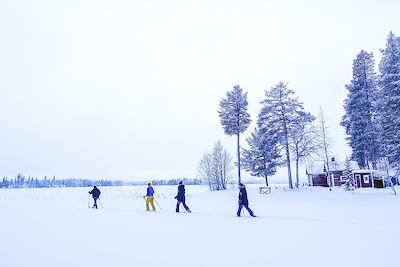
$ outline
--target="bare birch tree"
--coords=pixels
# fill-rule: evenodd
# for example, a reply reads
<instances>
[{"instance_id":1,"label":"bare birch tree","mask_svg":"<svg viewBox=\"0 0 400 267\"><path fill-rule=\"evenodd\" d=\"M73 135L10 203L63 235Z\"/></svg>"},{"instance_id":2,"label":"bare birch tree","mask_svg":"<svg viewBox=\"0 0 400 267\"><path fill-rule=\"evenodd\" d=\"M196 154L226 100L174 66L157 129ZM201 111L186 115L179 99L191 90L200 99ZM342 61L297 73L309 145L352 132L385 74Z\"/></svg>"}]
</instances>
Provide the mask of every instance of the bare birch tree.
<instances>
[{"instance_id":1,"label":"bare birch tree","mask_svg":"<svg viewBox=\"0 0 400 267\"><path fill-rule=\"evenodd\" d=\"M394 187L393 182L390 176L389 172L390 166L389 161L387 157L383 157L379 159L378 160L377 164L378 170L379 170L386 174L384 176L383 178L385 182L386 181L389 182L391 188L395 196L396 194L397 196L397 192ZM400 173L400 170L397 170L396 174L397 178Z\"/></svg>"},{"instance_id":2,"label":"bare birch tree","mask_svg":"<svg viewBox=\"0 0 400 267\"><path fill-rule=\"evenodd\" d=\"M325 163L327 174L327 179L330 191L332 190L333 183L329 163L329 158L331 154L331 151L330 151L332 143L331 138L329 135L329 129L324 111L323 111L322 107L320 107L320 111L318 117L318 128L317 126L318 137L319 143L322 148L322 156Z\"/></svg>"},{"instance_id":3,"label":"bare birch tree","mask_svg":"<svg viewBox=\"0 0 400 267\"><path fill-rule=\"evenodd\" d=\"M322 148L320 143L318 140L318 134L317 129L315 125L309 122L301 122L289 132L290 146L295 163L296 169L296 181L295 185L298 189L299 185L299 164L318 155L318 153Z\"/></svg>"},{"instance_id":4,"label":"bare birch tree","mask_svg":"<svg viewBox=\"0 0 400 267\"><path fill-rule=\"evenodd\" d=\"M198 168L198 176L205 181L208 185L211 191L220 190L224 190L227 188L227 184L230 179L232 179L231 172L234 167L232 163L232 158L229 153L225 150L219 141L215 145L212 153L206 153L200 161Z\"/></svg>"}]
</instances>

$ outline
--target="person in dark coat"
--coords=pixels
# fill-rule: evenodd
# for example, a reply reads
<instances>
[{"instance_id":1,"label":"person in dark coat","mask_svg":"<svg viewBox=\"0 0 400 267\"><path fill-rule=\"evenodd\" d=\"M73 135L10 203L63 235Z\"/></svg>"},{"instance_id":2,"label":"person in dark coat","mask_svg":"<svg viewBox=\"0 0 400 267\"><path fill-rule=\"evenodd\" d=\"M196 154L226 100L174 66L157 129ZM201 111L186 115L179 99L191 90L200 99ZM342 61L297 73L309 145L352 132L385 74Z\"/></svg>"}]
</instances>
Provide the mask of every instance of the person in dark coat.
<instances>
[{"instance_id":1,"label":"person in dark coat","mask_svg":"<svg viewBox=\"0 0 400 267\"><path fill-rule=\"evenodd\" d=\"M98 200L101 193L99 189L95 186L94 187L90 192L89 190L89 194L91 194L94 200L94 204L92 208L96 208L96 209L98 208L97 204L97 200Z\"/></svg>"},{"instance_id":2,"label":"person in dark coat","mask_svg":"<svg viewBox=\"0 0 400 267\"><path fill-rule=\"evenodd\" d=\"M253 211L249 208L249 204L247 194L246 188L244 184L243 183L239 183L239 189L240 189L238 198L239 198L238 202L239 206L238 208L237 215L239 218L241 215L241 211L244 206L252 217L256 217Z\"/></svg>"},{"instance_id":3,"label":"person in dark coat","mask_svg":"<svg viewBox=\"0 0 400 267\"><path fill-rule=\"evenodd\" d=\"M177 199L176 210L176 212L179 212L180 203L182 203L187 212L189 212L190 214L191 211L187 205L186 206L185 199L185 188L182 182L183 181L180 181L178 187L178 193L176 197L175 195L175 199Z\"/></svg>"}]
</instances>

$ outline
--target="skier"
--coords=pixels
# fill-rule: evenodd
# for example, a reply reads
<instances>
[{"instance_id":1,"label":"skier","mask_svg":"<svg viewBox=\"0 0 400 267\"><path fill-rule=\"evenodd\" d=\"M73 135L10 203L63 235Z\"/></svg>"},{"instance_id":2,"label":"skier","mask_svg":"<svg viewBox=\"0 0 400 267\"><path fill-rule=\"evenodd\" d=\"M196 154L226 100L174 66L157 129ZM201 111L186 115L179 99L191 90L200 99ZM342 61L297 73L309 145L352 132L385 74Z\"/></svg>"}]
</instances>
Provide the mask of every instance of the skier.
<instances>
[{"instance_id":1,"label":"skier","mask_svg":"<svg viewBox=\"0 0 400 267\"><path fill-rule=\"evenodd\" d=\"M244 206L248 211L251 217L256 217L252 210L250 209L248 205L249 205L248 201L246 188L244 184L243 183L239 183L239 189L240 189L238 198L239 198L238 202L239 206L238 208L237 215L239 218L241 215L241 211L243 207Z\"/></svg>"},{"instance_id":2,"label":"skier","mask_svg":"<svg viewBox=\"0 0 400 267\"><path fill-rule=\"evenodd\" d=\"M90 192L89 190L89 194L91 194L94 200L94 204L92 208L96 208L96 209L98 208L97 204L97 200L98 200L101 193L99 189L95 186L94 187Z\"/></svg>"},{"instance_id":3,"label":"skier","mask_svg":"<svg viewBox=\"0 0 400 267\"><path fill-rule=\"evenodd\" d=\"M186 206L185 199L185 188L182 182L183 181L180 181L178 187L178 193L176 197L175 195L175 199L177 199L176 210L176 212L179 212L179 208L181 202L182 203L187 212L190 213L191 211L187 205Z\"/></svg>"},{"instance_id":4,"label":"skier","mask_svg":"<svg viewBox=\"0 0 400 267\"><path fill-rule=\"evenodd\" d=\"M148 184L147 190L147 194L143 197L146 198L146 211L150 211L149 204L151 204L152 208L153 211L157 211L156 210L154 203L154 189L152 187L150 181Z\"/></svg>"}]
</instances>

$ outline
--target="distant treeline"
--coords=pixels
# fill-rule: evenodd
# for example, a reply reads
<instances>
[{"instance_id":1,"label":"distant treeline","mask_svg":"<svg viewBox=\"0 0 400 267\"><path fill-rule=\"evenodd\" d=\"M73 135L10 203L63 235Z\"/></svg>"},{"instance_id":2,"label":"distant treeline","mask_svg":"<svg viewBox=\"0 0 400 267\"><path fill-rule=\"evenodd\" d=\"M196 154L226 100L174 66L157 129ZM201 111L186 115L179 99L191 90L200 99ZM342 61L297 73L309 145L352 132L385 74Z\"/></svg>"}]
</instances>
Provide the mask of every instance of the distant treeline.
<instances>
[{"instance_id":1,"label":"distant treeline","mask_svg":"<svg viewBox=\"0 0 400 267\"><path fill-rule=\"evenodd\" d=\"M21 174L18 174L16 178L9 179L5 176L0 182L0 188L38 188L61 187L90 187L95 185L100 186L119 186L124 185L122 181L101 180L79 179L72 178L64 179L57 179L54 177L51 179L49 179L45 176L42 180L34 177L29 177L27 178Z\"/></svg>"},{"instance_id":2,"label":"distant treeline","mask_svg":"<svg viewBox=\"0 0 400 267\"><path fill-rule=\"evenodd\" d=\"M202 180L201 179L197 179L181 178L183 179L178 179L160 180L152 180L152 184L155 185L176 185L181 181L186 185L200 185L202 184Z\"/></svg>"},{"instance_id":3,"label":"distant treeline","mask_svg":"<svg viewBox=\"0 0 400 267\"><path fill-rule=\"evenodd\" d=\"M40 188L63 187L90 187L95 185L98 186L116 186L131 185L135 186L140 185L147 185L147 182L142 181L140 182L124 182L121 180L108 180L100 179L102 180L79 179L74 178L62 179L56 179L56 177L49 179L45 176L42 180L34 177L29 177L27 178L21 174L19 174L14 178L10 178L4 177L0 182L0 188ZM165 185L177 185L181 181L186 185L202 185L202 179L196 179L182 178L180 179L151 180L151 183L156 186Z\"/></svg>"}]
</instances>

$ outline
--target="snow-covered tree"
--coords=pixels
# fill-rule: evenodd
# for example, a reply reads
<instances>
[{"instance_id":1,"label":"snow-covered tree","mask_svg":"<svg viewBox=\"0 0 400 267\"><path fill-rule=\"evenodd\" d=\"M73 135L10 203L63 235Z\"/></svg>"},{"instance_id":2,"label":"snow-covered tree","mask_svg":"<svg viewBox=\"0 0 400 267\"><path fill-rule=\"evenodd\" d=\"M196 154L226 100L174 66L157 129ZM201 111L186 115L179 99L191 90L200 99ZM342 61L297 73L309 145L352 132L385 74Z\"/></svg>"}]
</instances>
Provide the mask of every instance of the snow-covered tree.
<instances>
[{"instance_id":1,"label":"snow-covered tree","mask_svg":"<svg viewBox=\"0 0 400 267\"><path fill-rule=\"evenodd\" d=\"M222 189L226 189L227 183L232 177L231 176L231 172L233 168L232 162L232 158L225 148L224 149L220 141L219 141L215 144L212 155L213 163L213 168L215 175L219 181L220 186L221 185Z\"/></svg>"},{"instance_id":2,"label":"snow-covered tree","mask_svg":"<svg viewBox=\"0 0 400 267\"><path fill-rule=\"evenodd\" d=\"M341 125L345 126L349 144L352 149L352 158L357 161L360 167L368 167L368 163L372 163L372 168L377 169L377 161L379 154L378 130L376 116L376 103L378 91L376 76L374 70L374 61L372 53L368 53L362 50L353 62L353 78L350 83L346 87L348 94L344 106L346 113L342 120Z\"/></svg>"},{"instance_id":3,"label":"snow-covered tree","mask_svg":"<svg viewBox=\"0 0 400 267\"><path fill-rule=\"evenodd\" d=\"M247 111L248 102L247 99L247 92L243 93L242 87L241 89L239 85L234 86L232 91L227 91L227 97L222 99L220 102L219 117L224 130L225 134L232 136L233 135L237 135L237 154L238 178L238 182L241 183L240 154L240 134L245 132L249 126L251 121L249 113Z\"/></svg>"},{"instance_id":4,"label":"snow-covered tree","mask_svg":"<svg viewBox=\"0 0 400 267\"><path fill-rule=\"evenodd\" d=\"M308 121L301 121L292 128L289 132L290 149L292 153L293 159L295 160L296 172L296 182L295 184L298 189L299 183L299 164L304 162L309 159L317 155L320 151L321 147L320 142L318 142L318 134L315 125Z\"/></svg>"},{"instance_id":5,"label":"snow-covered tree","mask_svg":"<svg viewBox=\"0 0 400 267\"><path fill-rule=\"evenodd\" d=\"M331 187L333 186L332 175L330 171L330 164L329 160L331 152L330 150L332 145L331 136L330 138L329 131L329 126L328 128L326 117L322 108L323 107L320 107L320 111L317 119L318 119L317 125L318 137L318 143L319 141L321 148L322 146L322 152L320 156L323 158L325 167L326 167L327 177L329 188L331 192Z\"/></svg>"},{"instance_id":6,"label":"snow-covered tree","mask_svg":"<svg viewBox=\"0 0 400 267\"><path fill-rule=\"evenodd\" d=\"M382 58L379 66L380 74L380 79L379 83L380 87L379 116L380 130L384 153L388 158L390 165L398 169L400 168L400 38L395 36L391 31L387 39L386 49L381 50Z\"/></svg>"},{"instance_id":7,"label":"snow-covered tree","mask_svg":"<svg viewBox=\"0 0 400 267\"><path fill-rule=\"evenodd\" d=\"M267 131L272 128L279 138L279 142L284 149L286 154L286 162L288 173L288 183L290 188L293 188L290 159L289 136L290 131L294 129L299 122L306 121L312 122L313 117L310 113L304 112L303 103L299 101L298 97L294 97L294 91L288 88L287 83L279 82L269 90L265 90L265 99L261 102L262 108L258 117L258 126L261 131Z\"/></svg>"},{"instance_id":8,"label":"snow-covered tree","mask_svg":"<svg viewBox=\"0 0 400 267\"><path fill-rule=\"evenodd\" d=\"M201 159L198 165L197 172L198 177L202 180L208 185L210 190L213 191L214 187L212 169L212 157L209 153L205 153Z\"/></svg>"},{"instance_id":9,"label":"snow-covered tree","mask_svg":"<svg viewBox=\"0 0 400 267\"><path fill-rule=\"evenodd\" d=\"M243 168L247 171L249 171L252 176L263 177L265 178L266 186L268 186L268 177L273 175L277 172L277 168L281 163L280 149L278 142L279 140L277 136L273 133L272 129L268 129L265 133L256 128L251 134L251 137L246 139L250 148L242 150L242 160Z\"/></svg>"},{"instance_id":10,"label":"snow-covered tree","mask_svg":"<svg viewBox=\"0 0 400 267\"><path fill-rule=\"evenodd\" d=\"M344 189L347 191L354 190L356 187L356 185L354 177L352 171L351 161L350 161L349 157L346 157L345 165L345 169L343 173L343 176L345 176L345 180Z\"/></svg>"},{"instance_id":11,"label":"snow-covered tree","mask_svg":"<svg viewBox=\"0 0 400 267\"><path fill-rule=\"evenodd\" d=\"M200 161L198 168L198 174L202 180L204 180L209 187L211 191L218 190L223 190L227 188L228 181L232 178L230 174L233 168L232 162L232 158L228 152L223 147L219 141L214 145L213 153L206 153Z\"/></svg>"},{"instance_id":12,"label":"snow-covered tree","mask_svg":"<svg viewBox=\"0 0 400 267\"><path fill-rule=\"evenodd\" d=\"M378 164L378 170L381 170L384 174L383 178L385 180L383 181L389 182L389 183L394 194L397 195L397 191L395 190L391 175L389 173L390 168L390 164L388 159L387 157L383 157L379 159ZM399 169L397 169L397 171L396 176L399 177L400 176Z\"/></svg>"}]
</instances>

